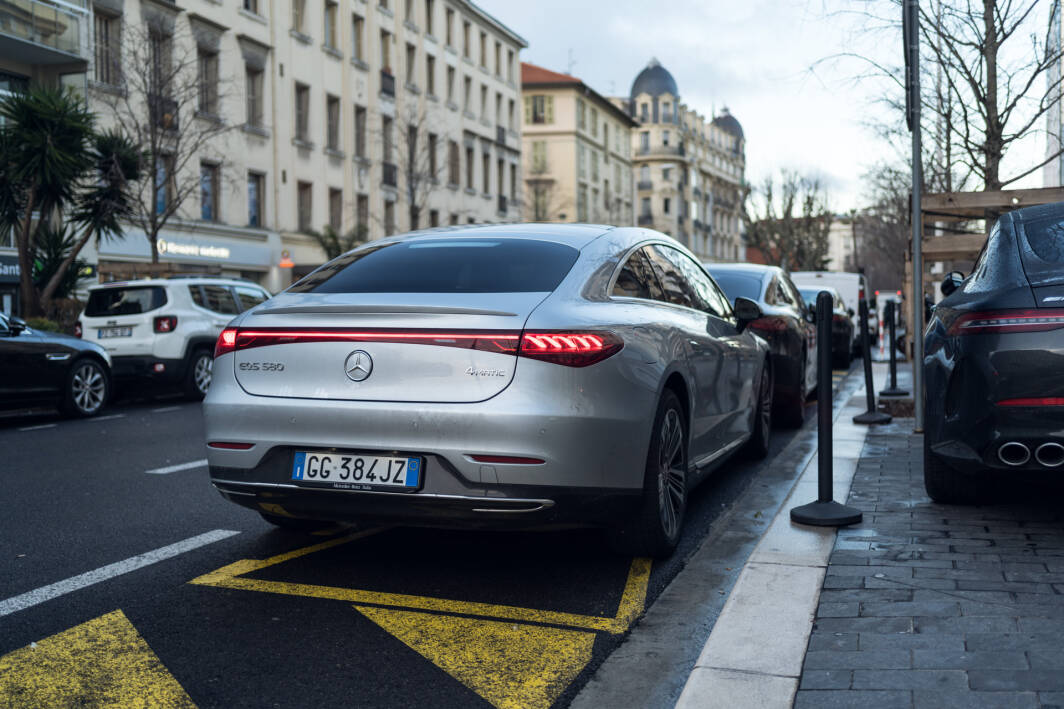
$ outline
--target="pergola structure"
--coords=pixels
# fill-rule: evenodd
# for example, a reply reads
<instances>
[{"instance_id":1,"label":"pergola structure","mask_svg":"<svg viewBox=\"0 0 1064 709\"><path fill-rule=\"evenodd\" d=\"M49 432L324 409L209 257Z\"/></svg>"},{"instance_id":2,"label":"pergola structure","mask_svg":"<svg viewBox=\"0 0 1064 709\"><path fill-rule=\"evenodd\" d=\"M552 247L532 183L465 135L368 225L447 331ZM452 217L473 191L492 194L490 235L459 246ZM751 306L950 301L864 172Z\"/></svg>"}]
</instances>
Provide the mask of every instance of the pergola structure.
<instances>
[{"instance_id":1,"label":"pergola structure","mask_svg":"<svg viewBox=\"0 0 1064 709\"><path fill-rule=\"evenodd\" d=\"M973 264L986 240L986 233L950 233L951 225L986 219L988 214L1000 214L1024 207L1064 201L1064 187L977 192L928 193L921 196L921 209L923 229L922 248L924 271L922 283L923 289L919 295L914 293L911 248L907 251L904 292L909 299L922 298L923 293L933 294L935 286L927 268L928 262L957 261L969 261ZM924 323L920 323L915 332L922 332Z\"/></svg>"}]
</instances>

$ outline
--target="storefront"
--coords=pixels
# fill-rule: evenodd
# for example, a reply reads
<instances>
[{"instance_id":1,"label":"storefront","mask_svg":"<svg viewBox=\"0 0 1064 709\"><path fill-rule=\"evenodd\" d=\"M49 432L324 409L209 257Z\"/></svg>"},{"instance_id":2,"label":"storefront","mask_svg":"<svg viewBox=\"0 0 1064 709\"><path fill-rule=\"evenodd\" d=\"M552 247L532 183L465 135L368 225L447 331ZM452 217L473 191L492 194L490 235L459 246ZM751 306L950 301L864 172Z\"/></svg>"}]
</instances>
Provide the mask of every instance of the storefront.
<instances>
[{"instance_id":1,"label":"storefront","mask_svg":"<svg viewBox=\"0 0 1064 709\"><path fill-rule=\"evenodd\" d=\"M19 315L19 292L20 270L17 253L2 253L0 257L0 311L7 315Z\"/></svg>"}]
</instances>

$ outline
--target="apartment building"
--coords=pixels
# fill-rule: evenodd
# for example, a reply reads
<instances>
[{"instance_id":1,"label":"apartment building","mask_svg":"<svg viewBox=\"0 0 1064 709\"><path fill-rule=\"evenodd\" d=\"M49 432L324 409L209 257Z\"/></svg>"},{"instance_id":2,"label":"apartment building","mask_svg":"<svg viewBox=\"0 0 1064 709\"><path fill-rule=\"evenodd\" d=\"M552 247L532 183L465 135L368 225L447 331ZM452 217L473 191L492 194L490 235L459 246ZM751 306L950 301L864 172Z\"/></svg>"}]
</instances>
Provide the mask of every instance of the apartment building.
<instances>
[{"instance_id":1,"label":"apartment building","mask_svg":"<svg viewBox=\"0 0 1064 709\"><path fill-rule=\"evenodd\" d=\"M742 208L745 191L745 140L741 126L726 108L711 120L683 104L674 78L655 58L634 79L628 98L613 98L614 103L625 110L638 124L631 133L636 190L637 224L648 226L677 238L705 260L740 261L746 259L743 235Z\"/></svg>"},{"instance_id":2,"label":"apartment building","mask_svg":"<svg viewBox=\"0 0 1064 709\"><path fill-rule=\"evenodd\" d=\"M150 247L143 231L131 224L123 238L105 241L82 252L104 279L133 277L159 271L216 273L253 279L276 291L322 263L327 256L309 232L333 231L369 239L435 225L519 221L521 209L519 53L528 43L502 23L468 0L237 0L183 0L180 6L165 0L90 0L80 15L58 0L54 7L41 0L20 0L71 14L61 47L36 49L50 64L13 71L24 82L42 76L53 84L74 72L104 126L114 122L115 108L147 61L157 72L183 75L178 84L195 92L190 103L163 96L143 113L163 122L178 142L203 125L222 126L189 157L168 154L156 170L158 211L175 198L181 206L159 235L160 268L149 268ZM8 64L0 44L0 70ZM181 186L195 187L183 201Z\"/></svg>"},{"instance_id":3,"label":"apartment building","mask_svg":"<svg viewBox=\"0 0 1064 709\"><path fill-rule=\"evenodd\" d=\"M66 86L84 90L91 49L90 14L86 0L0 0L0 96L29 87L33 83L52 86ZM0 311L9 314L18 312L19 265L12 233L0 233Z\"/></svg>"},{"instance_id":4,"label":"apartment building","mask_svg":"<svg viewBox=\"0 0 1064 709\"><path fill-rule=\"evenodd\" d=\"M578 78L523 62L521 68L524 120L523 130L525 218L530 221L559 222L587 222L629 225L633 223L633 193L630 131L636 124L626 112L592 89Z\"/></svg>"}]
</instances>

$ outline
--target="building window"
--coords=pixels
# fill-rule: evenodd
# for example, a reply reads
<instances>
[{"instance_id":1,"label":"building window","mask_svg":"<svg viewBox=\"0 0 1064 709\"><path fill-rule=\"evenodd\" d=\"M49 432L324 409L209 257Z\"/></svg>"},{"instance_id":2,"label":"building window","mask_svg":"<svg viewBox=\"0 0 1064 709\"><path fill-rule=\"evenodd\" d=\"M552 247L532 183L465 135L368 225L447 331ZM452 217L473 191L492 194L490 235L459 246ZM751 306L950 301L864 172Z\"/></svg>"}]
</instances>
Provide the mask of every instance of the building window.
<instances>
[{"instance_id":1,"label":"building window","mask_svg":"<svg viewBox=\"0 0 1064 709\"><path fill-rule=\"evenodd\" d=\"M414 4L415 0L405 0L404 11L404 21L413 23L414 19Z\"/></svg>"},{"instance_id":2,"label":"building window","mask_svg":"<svg viewBox=\"0 0 1064 709\"><path fill-rule=\"evenodd\" d=\"M355 134L354 155L359 158L366 158L366 108L361 106L355 105Z\"/></svg>"},{"instance_id":3,"label":"building window","mask_svg":"<svg viewBox=\"0 0 1064 709\"><path fill-rule=\"evenodd\" d=\"M243 8L247 11L255 14L259 14L259 4L258 0L243 0Z\"/></svg>"},{"instance_id":4,"label":"building window","mask_svg":"<svg viewBox=\"0 0 1064 709\"><path fill-rule=\"evenodd\" d=\"M591 158L591 178L593 182L597 182L599 179L599 153L595 150L590 150Z\"/></svg>"},{"instance_id":5,"label":"building window","mask_svg":"<svg viewBox=\"0 0 1064 709\"><path fill-rule=\"evenodd\" d=\"M473 147L466 147L466 188L471 190L474 189L474 159L475 159Z\"/></svg>"},{"instance_id":6,"label":"building window","mask_svg":"<svg viewBox=\"0 0 1064 709\"><path fill-rule=\"evenodd\" d=\"M406 82L411 85L416 85L416 46L408 43L406 46Z\"/></svg>"},{"instance_id":7,"label":"building window","mask_svg":"<svg viewBox=\"0 0 1064 709\"><path fill-rule=\"evenodd\" d=\"M508 126L510 130L516 130L515 119L515 101L511 98L508 103Z\"/></svg>"},{"instance_id":8,"label":"building window","mask_svg":"<svg viewBox=\"0 0 1064 709\"><path fill-rule=\"evenodd\" d=\"M488 90L487 85L481 84L480 91L480 114L481 120L488 120Z\"/></svg>"},{"instance_id":9,"label":"building window","mask_svg":"<svg viewBox=\"0 0 1064 709\"><path fill-rule=\"evenodd\" d=\"M463 111L470 112L470 105L472 89L472 79L467 76L464 79Z\"/></svg>"},{"instance_id":10,"label":"building window","mask_svg":"<svg viewBox=\"0 0 1064 709\"><path fill-rule=\"evenodd\" d=\"M577 153L578 173L578 177L582 179L586 178L587 174L586 161L587 163L586 151L585 147L582 143L578 145Z\"/></svg>"},{"instance_id":11,"label":"building window","mask_svg":"<svg viewBox=\"0 0 1064 709\"><path fill-rule=\"evenodd\" d=\"M579 99L577 101L577 128L580 130L586 130L586 106L583 100Z\"/></svg>"},{"instance_id":12,"label":"building window","mask_svg":"<svg viewBox=\"0 0 1064 709\"><path fill-rule=\"evenodd\" d=\"M511 163L510 168L510 195L511 199L517 200L517 166Z\"/></svg>"},{"instance_id":13,"label":"building window","mask_svg":"<svg viewBox=\"0 0 1064 709\"><path fill-rule=\"evenodd\" d=\"M326 112L327 120L326 130L327 142L327 148L334 150L340 150L340 98L333 96L327 96Z\"/></svg>"},{"instance_id":14,"label":"building window","mask_svg":"<svg viewBox=\"0 0 1064 709\"><path fill-rule=\"evenodd\" d=\"M487 69L487 49L488 41L486 32L480 32L480 61L479 63L481 68Z\"/></svg>"},{"instance_id":15,"label":"building window","mask_svg":"<svg viewBox=\"0 0 1064 709\"><path fill-rule=\"evenodd\" d=\"M640 150L644 152L649 150L649 131L643 131L639 133L640 143Z\"/></svg>"},{"instance_id":16,"label":"building window","mask_svg":"<svg viewBox=\"0 0 1064 709\"><path fill-rule=\"evenodd\" d=\"M292 0L292 29L301 34L305 33L305 0Z\"/></svg>"},{"instance_id":17,"label":"building window","mask_svg":"<svg viewBox=\"0 0 1064 709\"><path fill-rule=\"evenodd\" d=\"M387 163L393 163L393 139L392 134L393 118L386 116L382 116L382 160Z\"/></svg>"},{"instance_id":18,"label":"building window","mask_svg":"<svg viewBox=\"0 0 1064 709\"><path fill-rule=\"evenodd\" d=\"M662 120L665 122L672 122L672 117L671 102L663 102L662 107Z\"/></svg>"},{"instance_id":19,"label":"building window","mask_svg":"<svg viewBox=\"0 0 1064 709\"><path fill-rule=\"evenodd\" d=\"M155 189L155 206L156 214L163 214L168 210L173 199L174 184L173 179L173 157L169 155L159 155L156 160L154 185Z\"/></svg>"},{"instance_id":20,"label":"building window","mask_svg":"<svg viewBox=\"0 0 1064 709\"><path fill-rule=\"evenodd\" d=\"M531 170L533 174L543 174L548 171L546 151L546 144L544 140L532 141L531 162Z\"/></svg>"},{"instance_id":21,"label":"building window","mask_svg":"<svg viewBox=\"0 0 1064 709\"><path fill-rule=\"evenodd\" d=\"M643 122L647 122L649 119L649 104L646 102L642 102L640 106L640 120Z\"/></svg>"},{"instance_id":22,"label":"building window","mask_svg":"<svg viewBox=\"0 0 1064 709\"><path fill-rule=\"evenodd\" d=\"M662 134L662 142L663 146L669 146L670 142L670 130L664 130Z\"/></svg>"},{"instance_id":23,"label":"building window","mask_svg":"<svg viewBox=\"0 0 1064 709\"><path fill-rule=\"evenodd\" d=\"M495 52L494 56L495 68L495 76L502 78L502 63L501 42L496 41L494 46Z\"/></svg>"},{"instance_id":24,"label":"building window","mask_svg":"<svg viewBox=\"0 0 1064 709\"><path fill-rule=\"evenodd\" d=\"M438 136L434 133L428 133L428 152L429 174L430 180L434 181L438 179L439 175L438 156Z\"/></svg>"},{"instance_id":25,"label":"building window","mask_svg":"<svg viewBox=\"0 0 1064 709\"><path fill-rule=\"evenodd\" d=\"M213 164L201 163L200 170L201 219L205 221L218 221L219 217L218 210L218 166Z\"/></svg>"},{"instance_id":26,"label":"building window","mask_svg":"<svg viewBox=\"0 0 1064 709\"><path fill-rule=\"evenodd\" d=\"M425 0L425 6L426 10L425 19L425 30L428 35L432 35L434 31L434 0Z\"/></svg>"},{"instance_id":27,"label":"building window","mask_svg":"<svg viewBox=\"0 0 1064 709\"><path fill-rule=\"evenodd\" d=\"M446 96L448 103L453 103L454 99L455 67L448 66L446 72L447 77Z\"/></svg>"},{"instance_id":28,"label":"building window","mask_svg":"<svg viewBox=\"0 0 1064 709\"><path fill-rule=\"evenodd\" d=\"M454 18L455 14L454 10L448 7L445 12L445 42L447 46L454 47L453 34Z\"/></svg>"},{"instance_id":29,"label":"building window","mask_svg":"<svg viewBox=\"0 0 1064 709\"><path fill-rule=\"evenodd\" d=\"M497 125L501 127L503 124L502 101L502 94L496 91L495 110L495 121Z\"/></svg>"},{"instance_id":30,"label":"building window","mask_svg":"<svg viewBox=\"0 0 1064 709\"><path fill-rule=\"evenodd\" d=\"M460 152L458 143L454 141L449 141L448 166L448 184L456 186L460 184Z\"/></svg>"},{"instance_id":31,"label":"building window","mask_svg":"<svg viewBox=\"0 0 1064 709\"><path fill-rule=\"evenodd\" d=\"M297 208L298 230L302 232L309 232L313 230L312 221L312 184L307 182L297 182Z\"/></svg>"},{"instance_id":32,"label":"building window","mask_svg":"<svg viewBox=\"0 0 1064 709\"><path fill-rule=\"evenodd\" d=\"M471 59L471 25L468 21L463 23L463 57L467 59Z\"/></svg>"},{"instance_id":33,"label":"building window","mask_svg":"<svg viewBox=\"0 0 1064 709\"><path fill-rule=\"evenodd\" d=\"M264 223L264 206L263 202L265 194L265 175L261 173L248 172L248 226L255 227L261 227Z\"/></svg>"},{"instance_id":34,"label":"building window","mask_svg":"<svg viewBox=\"0 0 1064 709\"><path fill-rule=\"evenodd\" d=\"M337 20L338 5L334 2L328 1L325 3L324 16L324 42L326 47L336 49L338 44L337 37L337 27L336 18Z\"/></svg>"},{"instance_id":35,"label":"building window","mask_svg":"<svg viewBox=\"0 0 1064 709\"><path fill-rule=\"evenodd\" d=\"M496 191L497 195L502 196L505 194L504 186L505 176L505 165L504 160L500 158L497 160L496 169L496 181L497 189Z\"/></svg>"},{"instance_id":36,"label":"building window","mask_svg":"<svg viewBox=\"0 0 1064 709\"><path fill-rule=\"evenodd\" d=\"M388 236L397 232L395 217L395 202L386 200L384 207L384 223L385 235Z\"/></svg>"},{"instance_id":37,"label":"building window","mask_svg":"<svg viewBox=\"0 0 1064 709\"><path fill-rule=\"evenodd\" d=\"M587 213L588 201L588 189L586 185L580 185L578 189L577 202L577 219L581 222L586 222L588 219Z\"/></svg>"},{"instance_id":38,"label":"building window","mask_svg":"<svg viewBox=\"0 0 1064 709\"><path fill-rule=\"evenodd\" d=\"M651 216L651 201L649 197L645 197L641 199L641 215L647 217Z\"/></svg>"},{"instance_id":39,"label":"building window","mask_svg":"<svg viewBox=\"0 0 1064 709\"><path fill-rule=\"evenodd\" d=\"M667 197L663 199L663 212L666 216L670 214L671 204L671 199Z\"/></svg>"},{"instance_id":40,"label":"building window","mask_svg":"<svg viewBox=\"0 0 1064 709\"><path fill-rule=\"evenodd\" d=\"M430 227L436 227L440 226L439 215L439 211L435 209L431 209L429 213L429 219Z\"/></svg>"},{"instance_id":41,"label":"building window","mask_svg":"<svg viewBox=\"0 0 1064 709\"><path fill-rule=\"evenodd\" d=\"M598 112L596 108L592 107L590 111L590 127L592 136L597 138L598 134Z\"/></svg>"},{"instance_id":42,"label":"building window","mask_svg":"<svg viewBox=\"0 0 1064 709\"><path fill-rule=\"evenodd\" d=\"M198 70L198 89L199 95L198 108L200 112L212 115L218 115L218 81L219 77L218 58L216 53L206 51L200 48L197 56Z\"/></svg>"},{"instance_id":43,"label":"building window","mask_svg":"<svg viewBox=\"0 0 1064 709\"><path fill-rule=\"evenodd\" d=\"M429 95L435 95L435 58L431 55L426 55L426 90Z\"/></svg>"},{"instance_id":44,"label":"building window","mask_svg":"<svg viewBox=\"0 0 1064 709\"><path fill-rule=\"evenodd\" d=\"M380 33L380 49L381 71L388 73L392 73L391 69L390 56L391 34L383 29Z\"/></svg>"},{"instance_id":45,"label":"building window","mask_svg":"<svg viewBox=\"0 0 1064 709\"><path fill-rule=\"evenodd\" d=\"M309 142L309 116L310 90L309 86L297 83L295 86L296 136L297 140Z\"/></svg>"},{"instance_id":46,"label":"building window","mask_svg":"<svg viewBox=\"0 0 1064 709\"><path fill-rule=\"evenodd\" d=\"M640 166L640 181L645 183L650 181L650 169L648 165L644 164Z\"/></svg>"},{"instance_id":47,"label":"building window","mask_svg":"<svg viewBox=\"0 0 1064 709\"><path fill-rule=\"evenodd\" d=\"M363 234L368 233L369 225L369 195L359 194L356 200L356 229Z\"/></svg>"},{"instance_id":48,"label":"building window","mask_svg":"<svg viewBox=\"0 0 1064 709\"><path fill-rule=\"evenodd\" d=\"M263 91L263 71L257 68L246 65L245 72L246 110L246 121L249 126L262 127L263 123L263 106L264 102Z\"/></svg>"},{"instance_id":49,"label":"building window","mask_svg":"<svg viewBox=\"0 0 1064 709\"><path fill-rule=\"evenodd\" d=\"M363 36L364 22L362 17L356 14L352 14L352 58L358 61L365 61Z\"/></svg>"},{"instance_id":50,"label":"building window","mask_svg":"<svg viewBox=\"0 0 1064 709\"><path fill-rule=\"evenodd\" d=\"M664 182L668 183L671 179L671 169L667 167L662 169L662 178Z\"/></svg>"},{"instance_id":51,"label":"building window","mask_svg":"<svg viewBox=\"0 0 1064 709\"><path fill-rule=\"evenodd\" d=\"M459 224L459 215L456 213L451 213L449 216L449 225L455 226Z\"/></svg>"},{"instance_id":52,"label":"building window","mask_svg":"<svg viewBox=\"0 0 1064 709\"><path fill-rule=\"evenodd\" d=\"M525 122L531 124L549 124L553 123L553 96L535 95L525 97L525 112L526 110Z\"/></svg>"},{"instance_id":53,"label":"building window","mask_svg":"<svg viewBox=\"0 0 1064 709\"><path fill-rule=\"evenodd\" d=\"M488 151L484 150L482 157L482 190L484 194L490 194L490 161L491 159Z\"/></svg>"},{"instance_id":54,"label":"building window","mask_svg":"<svg viewBox=\"0 0 1064 709\"><path fill-rule=\"evenodd\" d=\"M110 85L118 85L122 82L121 65L121 18L102 13L95 9L94 14L94 78L98 82Z\"/></svg>"},{"instance_id":55,"label":"building window","mask_svg":"<svg viewBox=\"0 0 1064 709\"><path fill-rule=\"evenodd\" d=\"M329 225L334 232L341 233L342 223L342 218L343 202L341 189L329 188Z\"/></svg>"}]
</instances>

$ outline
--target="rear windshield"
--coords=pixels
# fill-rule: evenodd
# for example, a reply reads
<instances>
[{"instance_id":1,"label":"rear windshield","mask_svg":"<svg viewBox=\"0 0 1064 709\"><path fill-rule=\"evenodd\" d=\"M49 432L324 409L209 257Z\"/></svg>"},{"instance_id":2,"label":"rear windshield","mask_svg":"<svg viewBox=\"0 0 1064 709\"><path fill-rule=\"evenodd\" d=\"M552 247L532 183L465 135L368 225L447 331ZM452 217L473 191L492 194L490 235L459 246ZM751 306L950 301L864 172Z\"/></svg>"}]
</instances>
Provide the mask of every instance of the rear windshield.
<instances>
[{"instance_id":1,"label":"rear windshield","mask_svg":"<svg viewBox=\"0 0 1064 709\"><path fill-rule=\"evenodd\" d=\"M105 317L109 316L138 314L161 308L167 301L164 288L157 286L140 286L138 287L117 287L94 290L90 293L85 313L89 317Z\"/></svg>"},{"instance_id":2,"label":"rear windshield","mask_svg":"<svg viewBox=\"0 0 1064 709\"><path fill-rule=\"evenodd\" d=\"M756 301L760 300L762 285L762 276L726 271L719 271L711 268L710 273L732 302L738 297L744 297Z\"/></svg>"},{"instance_id":3,"label":"rear windshield","mask_svg":"<svg viewBox=\"0 0 1064 709\"><path fill-rule=\"evenodd\" d=\"M337 258L292 286L289 293L489 293L544 292L553 291L573 266L579 254L575 248L551 242L523 239L492 239L452 238L393 242L362 249Z\"/></svg>"},{"instance_id":4,"label":"rear windshield","mask_svg":"<svg viewBox=\"0 0 1064 709\"><path fill-rule=\"evenodd\" d=\"M1064 223L1058 217L1050 220L1027 221L1024 226L1025 235L1031 249L1041 260L1051 263L1064 264Z\"/></svg>"}]
</instances>

